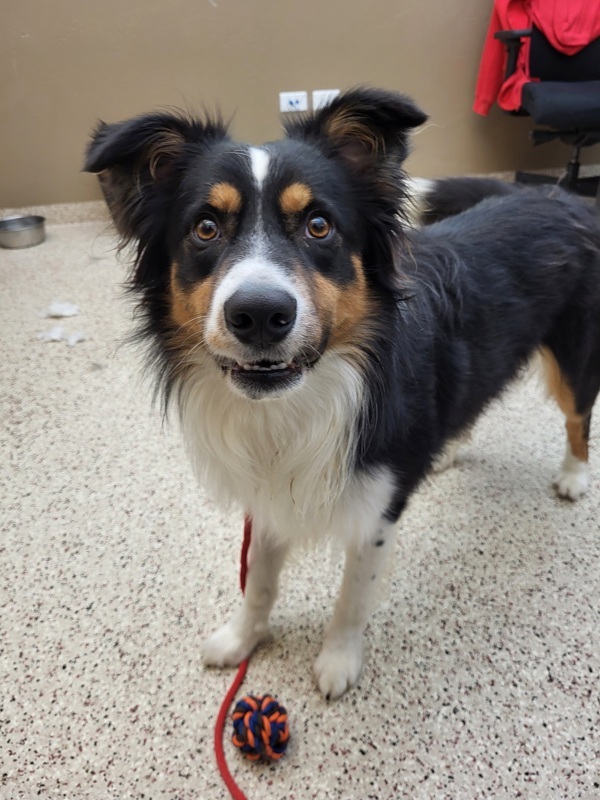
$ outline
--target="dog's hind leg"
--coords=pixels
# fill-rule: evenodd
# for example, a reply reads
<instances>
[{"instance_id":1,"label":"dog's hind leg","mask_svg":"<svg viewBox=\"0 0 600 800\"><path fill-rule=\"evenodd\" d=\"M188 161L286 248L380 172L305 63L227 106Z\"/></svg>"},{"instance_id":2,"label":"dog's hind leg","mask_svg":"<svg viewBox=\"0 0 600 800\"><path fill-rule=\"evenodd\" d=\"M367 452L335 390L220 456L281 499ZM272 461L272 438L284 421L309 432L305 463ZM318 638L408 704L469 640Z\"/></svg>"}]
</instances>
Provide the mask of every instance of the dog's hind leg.
<instances>
[{"instance_id":1,"label":"dog's hind leg","mask_svg":"<svg viewBox=\"0 0 600 800\"><path fill-rule=\"evenodd\" d=\"M579 375L579 380L567 376L566 371L562 369L556 357L549 348L545 347L541 350L542 360L548 391L556 400L566 419L566 431L567 437L566 450L560 472L555 482L557 493L562 497L575 501L586 492L589 486L589 471L588 467L591 414L593 403L600 387L600 375Z\"/></svg>"},{"instance_id":2,"label":"dog's hind leg","mask_svg":"<svg viewBox=\"0 0 600 800\"><path fill-rule=\"evenodd\" d=\"M466 431L459 436L446 442L445 446L435 458L432 464L431 471L434 473L440 473L454 466L457 457L461 446L471 441L472 436L470 431Z\"/></svg>"},{"instance_id":3,"label":"dog's hind leg","mask_svg":"<svg viewBox=\"0 0 600 800\"><path fill-rule=\"evenodd\" d=\"M589 486L588 455L588 445L591 415L591 411L586 417L566 419L567 441L566 450L561 470L555 482L557 493L562 497L572 500L576 500L586 492Z\"/></svg>"},{"instance_id":4,"label":"dog's hind leg","mask_svg":"<svg viewBox=\"0 0 600 800\"><path fill-rule=\"evenodd\" d=\"M277 596L279 576L288 551L288 545L273 541L268 537L261 536L260 530L255 525L248 560L248 568L245 593L241 604L230 620L205 640L201 649L203 661L206 665L220 667L237 665L251 654L258 644L269 636L269 616Z\"/></svg>"}]
</instances>

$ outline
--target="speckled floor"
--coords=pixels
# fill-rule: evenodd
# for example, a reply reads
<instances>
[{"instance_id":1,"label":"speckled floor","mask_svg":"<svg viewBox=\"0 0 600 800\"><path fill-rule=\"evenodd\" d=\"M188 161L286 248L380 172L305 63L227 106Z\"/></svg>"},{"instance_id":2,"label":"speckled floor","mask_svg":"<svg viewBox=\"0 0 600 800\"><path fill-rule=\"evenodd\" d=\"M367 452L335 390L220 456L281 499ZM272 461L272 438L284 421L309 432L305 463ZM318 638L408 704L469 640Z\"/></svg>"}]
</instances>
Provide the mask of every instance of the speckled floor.
<instances>
[{"instance_id":1,"label":"speckled floor","mask_svg":"<svg viewBox=\"0 0 600 800\"><path fill-rule=\"evenodd\" d=\"M123 275L102 222L50 226L47 243L33 250L0 252L0 351L2 538L0 542L0 798L60 798L208 800L227 797L215 768L211 739L215 712L233 674L202 669L197 645L236 604L241 519L221 514L196 488L174 430L162 427L139 378L137 353L119 344L131 324L131 311L119 288ZM275 692L289 708L293 736L287 757L274 768L247 763L227 744L229 763L248 797L440 800L490 798L600 798L600 433L594 433L592 490L577 506L556 499L550 487L563 450L562 420L533 383L513 391L481 421L457 468L438 477L420 491L403 520L396 559L381 607L368 630L368 662L357 690L328 705L317 692L311 670L340 571L330 558L308 558L289 569L274 620L275 639L252 658L246 689ZM50 327L38 314L55 298L80 304L81 316L63 321L68 332L84 329L89 339L74 346L36 341L36 333Z\"/></svg>"}]
</instances>

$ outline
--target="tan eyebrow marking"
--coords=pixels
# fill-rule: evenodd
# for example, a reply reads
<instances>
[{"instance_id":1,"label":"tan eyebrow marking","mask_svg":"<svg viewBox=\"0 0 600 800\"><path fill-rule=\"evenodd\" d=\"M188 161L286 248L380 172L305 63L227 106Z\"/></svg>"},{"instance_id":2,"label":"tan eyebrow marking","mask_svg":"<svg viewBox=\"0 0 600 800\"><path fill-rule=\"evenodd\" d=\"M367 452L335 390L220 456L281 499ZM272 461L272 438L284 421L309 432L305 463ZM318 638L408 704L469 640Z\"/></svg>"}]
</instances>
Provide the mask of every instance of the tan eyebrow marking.
<instances>
[{"instance_id":1,"label":"tan eyebrow marking","mask_svg":"<svg viewBox=\"0 0 600 800\"><path fill-rule=\"evenodd\" d=\"M289 214L295 214L301 212L309 205L313 198L312 192L308 186L299 182L295 182L284 189L280 196L280 204L284 213Z\"/></svg>"},{"instance_id":2,"label":"tan eyebrow marking","mask_svg":"<svg viewBox=\"0 0 600 800\"><path fill-rule=\"evenodd\" d=\"M223 182L214 185L211 189L208 198L208 202L218 210L227 213L237 213L241 210L242 204L242 197L240 191L230 183Z\"/></svg>"}]
</instances>

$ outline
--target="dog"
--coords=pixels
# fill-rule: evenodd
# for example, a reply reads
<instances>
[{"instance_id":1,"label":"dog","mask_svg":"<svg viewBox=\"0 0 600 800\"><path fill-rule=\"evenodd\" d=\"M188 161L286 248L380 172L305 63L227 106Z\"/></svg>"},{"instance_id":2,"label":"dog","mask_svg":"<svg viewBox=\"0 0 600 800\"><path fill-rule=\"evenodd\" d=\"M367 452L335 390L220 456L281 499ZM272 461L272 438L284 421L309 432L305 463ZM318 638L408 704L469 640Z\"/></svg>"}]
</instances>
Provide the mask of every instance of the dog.
<instances>
[{"instance_id":1,"label":"dog","mask_svg":"<svg viewBox=\"0 0 600 800\"><path fill-rule=\"evenodd\" d=\"M407 180L403 170L411 130L425 123L426 115L404 94L360 87L339 95L330 105L286 124L284 139L258 147L234 142L220 118L190 119L173 113L154 113L116 124L99 124L90 142L84 169L97 174L122 242L138 242L130 283L139 298L143 321L139 336L151 346L150 358L164 402L178 406L183 433L201 483L224 502L234 501L254 521L245 597L231 619L202 645L206 665L233 666L245 659L268 634L268 618L277 595L277 578L290 548L331 537L346 548L342 587L314 671L324 697L337 698L357 682L363 662L363 634L394 545L396 524L410 497L437 461L467 430L537 351L543 355L550 390L566 417L567 451L557 482L558 495L576 500L588 487L588 442L592 407L600 386L600 220L592 207L560 191L554 197L524 189L476 202L491 191L484 186L462 205L475 207L428 226L415 230L406 223Z\"/></svg>"}]
</instances>

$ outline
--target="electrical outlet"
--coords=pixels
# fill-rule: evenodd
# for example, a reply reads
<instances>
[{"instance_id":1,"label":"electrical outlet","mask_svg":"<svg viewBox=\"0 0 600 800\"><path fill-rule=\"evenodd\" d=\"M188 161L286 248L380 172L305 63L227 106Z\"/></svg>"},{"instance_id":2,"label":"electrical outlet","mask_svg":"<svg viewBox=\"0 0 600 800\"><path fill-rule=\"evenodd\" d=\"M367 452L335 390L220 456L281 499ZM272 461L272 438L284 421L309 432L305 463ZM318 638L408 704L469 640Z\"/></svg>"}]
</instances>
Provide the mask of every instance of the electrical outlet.
<instances>
[{"instance_id":1,"label":"electrical outlet","mask_svg":"<svg viewBox=\"0 0 600 800\"><path fill-rule=\"evenodd\" d=\"M308 108L308 95L306 91L297 91L293 92L279 92L279 103L280 111L285 112L306 111Z\"/></svg>"},{"instance_id":2,"label":"electrical outlet","mask_svg":"<svg viewBox=\"0 0 600 800\"><path fill-rule=\"evenodd\" d=\"M331 103L340 93L340 89L329 89L327 90L313 90L312 95L312 104L313 110L317 110Z\"/></svg>"}]
</instances>

